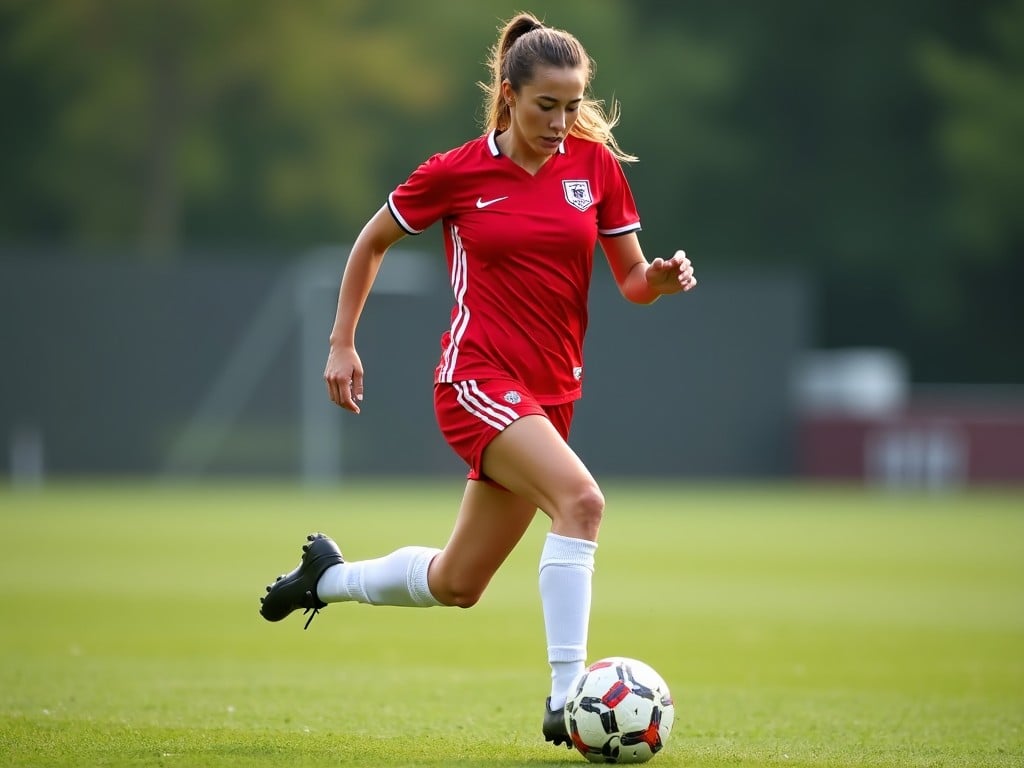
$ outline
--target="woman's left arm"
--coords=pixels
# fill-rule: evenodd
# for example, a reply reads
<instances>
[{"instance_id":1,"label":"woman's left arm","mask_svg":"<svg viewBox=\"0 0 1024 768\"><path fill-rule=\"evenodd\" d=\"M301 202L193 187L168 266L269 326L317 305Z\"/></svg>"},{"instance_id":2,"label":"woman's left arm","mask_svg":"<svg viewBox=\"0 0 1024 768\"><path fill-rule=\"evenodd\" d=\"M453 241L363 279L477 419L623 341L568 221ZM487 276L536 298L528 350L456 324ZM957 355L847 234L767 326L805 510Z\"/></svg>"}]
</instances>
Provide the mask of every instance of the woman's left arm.
<instances>
[{"instance_id":1,"label":"woman's left arm","mask_svg":"<svg viewBox=\"0 0 1024 768\"><path fill-rule=\"evenodd\" d=\"M684 251L678 251L669 259L655 258L650 264L644 256L637 234L633 232L625 235L600 238L600 243L605 254L621 294L629 301L640 304L650 304L662 295L692 290L697 284L692 265Z\"/></svg>"}]
</instances>

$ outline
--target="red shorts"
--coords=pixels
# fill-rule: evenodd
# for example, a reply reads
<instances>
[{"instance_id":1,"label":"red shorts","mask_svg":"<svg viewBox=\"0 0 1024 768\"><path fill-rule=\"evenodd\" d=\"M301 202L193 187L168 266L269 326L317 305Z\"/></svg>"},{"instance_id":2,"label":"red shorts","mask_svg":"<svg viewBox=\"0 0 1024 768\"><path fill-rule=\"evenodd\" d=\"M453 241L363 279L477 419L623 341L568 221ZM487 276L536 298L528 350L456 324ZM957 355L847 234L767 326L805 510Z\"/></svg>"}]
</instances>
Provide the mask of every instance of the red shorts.
<instances>
[{"instance_id":1,"label":"red shorts","mask_svg":"<svg viewBox=\"0 0 1024 768\"><path fill-rule=\"evenodd\" d=\"M443 437L457 454L469 465L468 479L489 481L482 472L482 459L484 450L491 440L520 417L528 415L541 415L547 417L563 439L568 440L575 402L552 405L541 405L521 383L511 379L488 379L435 384L434 392L435 412Z\"/></svg>"}]
</instances>

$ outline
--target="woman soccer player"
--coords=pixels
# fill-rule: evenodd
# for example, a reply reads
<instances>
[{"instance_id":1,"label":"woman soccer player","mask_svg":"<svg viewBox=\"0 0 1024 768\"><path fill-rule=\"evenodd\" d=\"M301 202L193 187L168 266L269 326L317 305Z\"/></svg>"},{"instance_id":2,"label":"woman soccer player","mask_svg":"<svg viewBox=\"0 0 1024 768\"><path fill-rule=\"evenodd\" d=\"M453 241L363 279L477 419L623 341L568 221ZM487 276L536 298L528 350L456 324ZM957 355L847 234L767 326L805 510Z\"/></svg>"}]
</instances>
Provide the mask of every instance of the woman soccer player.
<instances>
[{"instance_id":1,"label":"woman soccer player","mask_svg":"<svg viewBox=\"0 0 1024 768\"><path fill-rule=\"evenodd\" d=\"M468 480L451 536L443 549L408 545L380 558L346 563L334 541L321 533L308 535L299 566L267 588L260 614L274 622L299 609L315 612L329 603L347 601L396 606L473 606L540 510L552 521L540 557L539 583L552 681L541 728L547 741L572 746L561 716L571 680L585 666L595 551L605 503L599 485L567 441L584 371L582 355L595 244L599 242L621 293L629 301L642 304L697 286L691 263L681 250L668 259L645 260L637 235L641 223L619 162L636 160L622 152L612 134L617 108L608 115L588 93L592 67L587 53L576 38L523 12L506 23L491 53L492 82L487 86L487 133L423 163L390 196L357 236L344 271L325 373L330 399L357 415L364 395L364 370L354 342L358 321L385 252L403 236L418 234L440 220L455 303L435 374L435 412L443 436L469 467Z\"/></svg>"}]
</instances>

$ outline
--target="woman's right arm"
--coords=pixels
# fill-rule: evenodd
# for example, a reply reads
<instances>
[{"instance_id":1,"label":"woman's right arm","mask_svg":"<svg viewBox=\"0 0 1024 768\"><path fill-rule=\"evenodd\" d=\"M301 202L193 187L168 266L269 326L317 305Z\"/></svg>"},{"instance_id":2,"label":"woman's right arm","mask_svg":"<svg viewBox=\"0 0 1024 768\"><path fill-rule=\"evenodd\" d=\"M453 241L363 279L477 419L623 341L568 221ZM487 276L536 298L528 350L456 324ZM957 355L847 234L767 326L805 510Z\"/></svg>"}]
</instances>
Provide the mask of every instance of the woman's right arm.
<instances>
[{"instance_id":1,"label":"woman's right arm","mask_svg":"<svg viewBox=\"0 0 1024 768\"><path fill-rule=\"evenodd\" d=\"M359 319L383 258L388 248L407 234L397 223L387 207L383 206L365 225L354 243L347 262L342 279L335 322L330 335L330 349L324 376L330 399L341 407L356 413L360 411L357 401L361 401L363 396L363 368L355 347L355 334Z\"/></svg>"}]
</instances>

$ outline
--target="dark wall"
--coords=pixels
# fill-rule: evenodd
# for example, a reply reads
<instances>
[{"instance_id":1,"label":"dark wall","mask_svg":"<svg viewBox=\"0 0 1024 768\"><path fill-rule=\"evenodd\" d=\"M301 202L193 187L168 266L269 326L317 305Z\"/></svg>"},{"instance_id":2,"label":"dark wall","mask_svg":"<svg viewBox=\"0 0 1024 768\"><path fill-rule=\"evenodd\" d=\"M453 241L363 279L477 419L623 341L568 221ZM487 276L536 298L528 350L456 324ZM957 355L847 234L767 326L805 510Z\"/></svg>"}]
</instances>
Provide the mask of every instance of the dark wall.
<instances>
[{"instance_id":1,"label":"dark wall","mask_svg":"<svg viewBox=\"0 0 1024 768\"><path fill-rule=\"evenodd\" d=\"M312 280L300 261L287 267L206 263L166 268L19 257L0 259L0 436L6 455L24 450L27 436L40 439L47 474L242 474L300 475L303 467L303 387L312 392L317 424L342 436L338 471L351 475L462 473L463 468L437 434L432 409L432 375L449 309L448 287L432 256L421 255L428 268L415 286L384 287L371 297L360 325L358 345L368 375L364 412L357 417L328 405L319 387L342 266L340 259ZM794 420L790 407L789 378L793 360L809 343L810 291L800 278L701 271L699 288L691 295L666 298L647 308L630 305L619 296L600 259L595 272L584 397L578 406L572 444L597 474L622 475L754 477L784 475L795 469Z\"/></svg>"}]
</instances>

